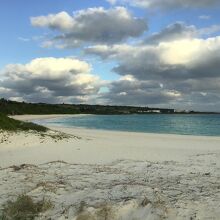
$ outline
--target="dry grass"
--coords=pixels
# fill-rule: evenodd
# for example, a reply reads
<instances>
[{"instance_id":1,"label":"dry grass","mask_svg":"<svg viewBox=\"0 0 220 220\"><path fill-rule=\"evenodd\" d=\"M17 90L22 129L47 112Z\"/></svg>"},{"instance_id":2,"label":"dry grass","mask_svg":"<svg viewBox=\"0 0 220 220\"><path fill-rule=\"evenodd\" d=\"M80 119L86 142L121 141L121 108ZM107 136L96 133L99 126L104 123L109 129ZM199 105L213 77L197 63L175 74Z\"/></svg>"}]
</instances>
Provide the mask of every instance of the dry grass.
<instances>
[{"instance_id":1,"label":"dry grass","mask_svg":"<svg viewBox=\"0 0 220 220\"><path fill-rule=\"evenodd\" d=\"M32 198L30 196L24 195L19 195L16 200L12 201L9 201L5 204L4 204L2 212L0 218L2 220L35 220L33 219L39 215L39 213L40 213L44 212L51 208L52 208L52 203L48 200L46 200L44 199L38 202L34 202Z\"/></svg>"}]
</instances>

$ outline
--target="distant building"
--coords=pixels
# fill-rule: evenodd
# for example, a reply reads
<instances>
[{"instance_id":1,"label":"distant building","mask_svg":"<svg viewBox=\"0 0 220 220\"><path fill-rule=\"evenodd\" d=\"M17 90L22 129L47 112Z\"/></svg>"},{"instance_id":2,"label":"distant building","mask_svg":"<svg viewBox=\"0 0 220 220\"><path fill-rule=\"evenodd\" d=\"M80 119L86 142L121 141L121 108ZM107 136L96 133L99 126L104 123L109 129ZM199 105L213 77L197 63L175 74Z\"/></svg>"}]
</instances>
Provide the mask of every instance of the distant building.
<instances>
[{"instance_id":1,"label":"distant building","mask_svg":"<svg viewBox=\"0 0 220 220\"><path fill-rule=\"evenodd\" d=\"M148 109L150 110L139 110L138 113L161 113L161 111L159 110L152 110Z\"/></svg>"}]
</instances>

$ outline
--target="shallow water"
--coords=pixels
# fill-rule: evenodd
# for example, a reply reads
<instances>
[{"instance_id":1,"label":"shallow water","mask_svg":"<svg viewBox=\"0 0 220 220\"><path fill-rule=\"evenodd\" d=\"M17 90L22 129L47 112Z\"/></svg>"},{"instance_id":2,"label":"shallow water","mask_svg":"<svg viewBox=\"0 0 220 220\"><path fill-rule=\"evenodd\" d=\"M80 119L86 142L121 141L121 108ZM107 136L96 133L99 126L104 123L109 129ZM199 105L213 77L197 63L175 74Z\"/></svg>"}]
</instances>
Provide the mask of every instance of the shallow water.
<instances>
[{"instance_id":1,"label":"shallow water","mask_svg":"<svg viewBox=\"0 0 220 220\"><path fill-rule=\"evenodd\" d=\"M220 115L214 114L204 115L206 114L189 114L185 115L173 114L151 114L147 115L84 115L76 117L71 117L42 120L34 121L41 124L45 124L65 126L70 127L80 127L94 129L114 130L119 131L144 132L145 133L158 133L171 134L190 135L213 136L220 136Z\"/></svg>"}]
</instances>

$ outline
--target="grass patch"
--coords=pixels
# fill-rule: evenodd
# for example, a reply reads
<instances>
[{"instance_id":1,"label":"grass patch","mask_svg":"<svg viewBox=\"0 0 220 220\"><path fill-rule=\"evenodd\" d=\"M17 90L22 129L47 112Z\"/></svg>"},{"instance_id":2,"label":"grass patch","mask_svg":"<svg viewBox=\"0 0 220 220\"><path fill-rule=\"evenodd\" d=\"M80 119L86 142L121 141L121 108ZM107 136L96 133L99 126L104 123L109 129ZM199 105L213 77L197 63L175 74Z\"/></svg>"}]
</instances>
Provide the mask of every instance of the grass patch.
<instances>
[{"instance_id":1,"label":"grass patch","mask_svg":"<svg viewBox=\"0 0 220 220\"><path fill-rule=\"evenodd\" d=\"M2 215L1 215L0 219L3 220L35 220L33 219L39 215L39 213L40 213L44 212L51 208L52 208L52 203L49 201L44 199L38 202L34 202L30 196L25 195L21 195L14 201L8 201L3 207Z\"/></svg>"},{"instance_id":2,"label":"grass patch","mask_svg":"<svg viewBox=\"0 0 220 220\"><path fill-rule=\"evenodd\" d=\"M1 113L0 114L0 130L15 131L21 130L22 131L29 131L29 130L33 131L42 132L46 132L48 129L46 127L42 126L29 122L24 122L10 118L5 115Z\"/></svg>"}]
</instances>

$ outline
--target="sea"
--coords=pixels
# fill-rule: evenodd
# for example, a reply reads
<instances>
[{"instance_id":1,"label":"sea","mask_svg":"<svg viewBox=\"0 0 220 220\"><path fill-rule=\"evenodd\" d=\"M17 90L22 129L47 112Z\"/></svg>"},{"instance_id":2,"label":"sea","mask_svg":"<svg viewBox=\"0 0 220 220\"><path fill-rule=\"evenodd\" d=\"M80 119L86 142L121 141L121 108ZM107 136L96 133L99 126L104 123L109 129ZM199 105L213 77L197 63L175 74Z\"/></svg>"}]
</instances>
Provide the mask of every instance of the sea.
<instances>
[{"instance_id":1,"label":"sea","mask_svg":"<svg viewBox=\"0 0 220 220\"><path fill-rule=\"evenodd\" d=\"M34 122L45 125L55 126L76 127L92 129L98 129L116 131L141 132L146 133L169 134L187 135L206 136L220 136L220 114L149 114L141 115L134 114L130 115L81 115L70 117L57 118L40 120L34 121Z\"/></svg>"}]
</instances>

